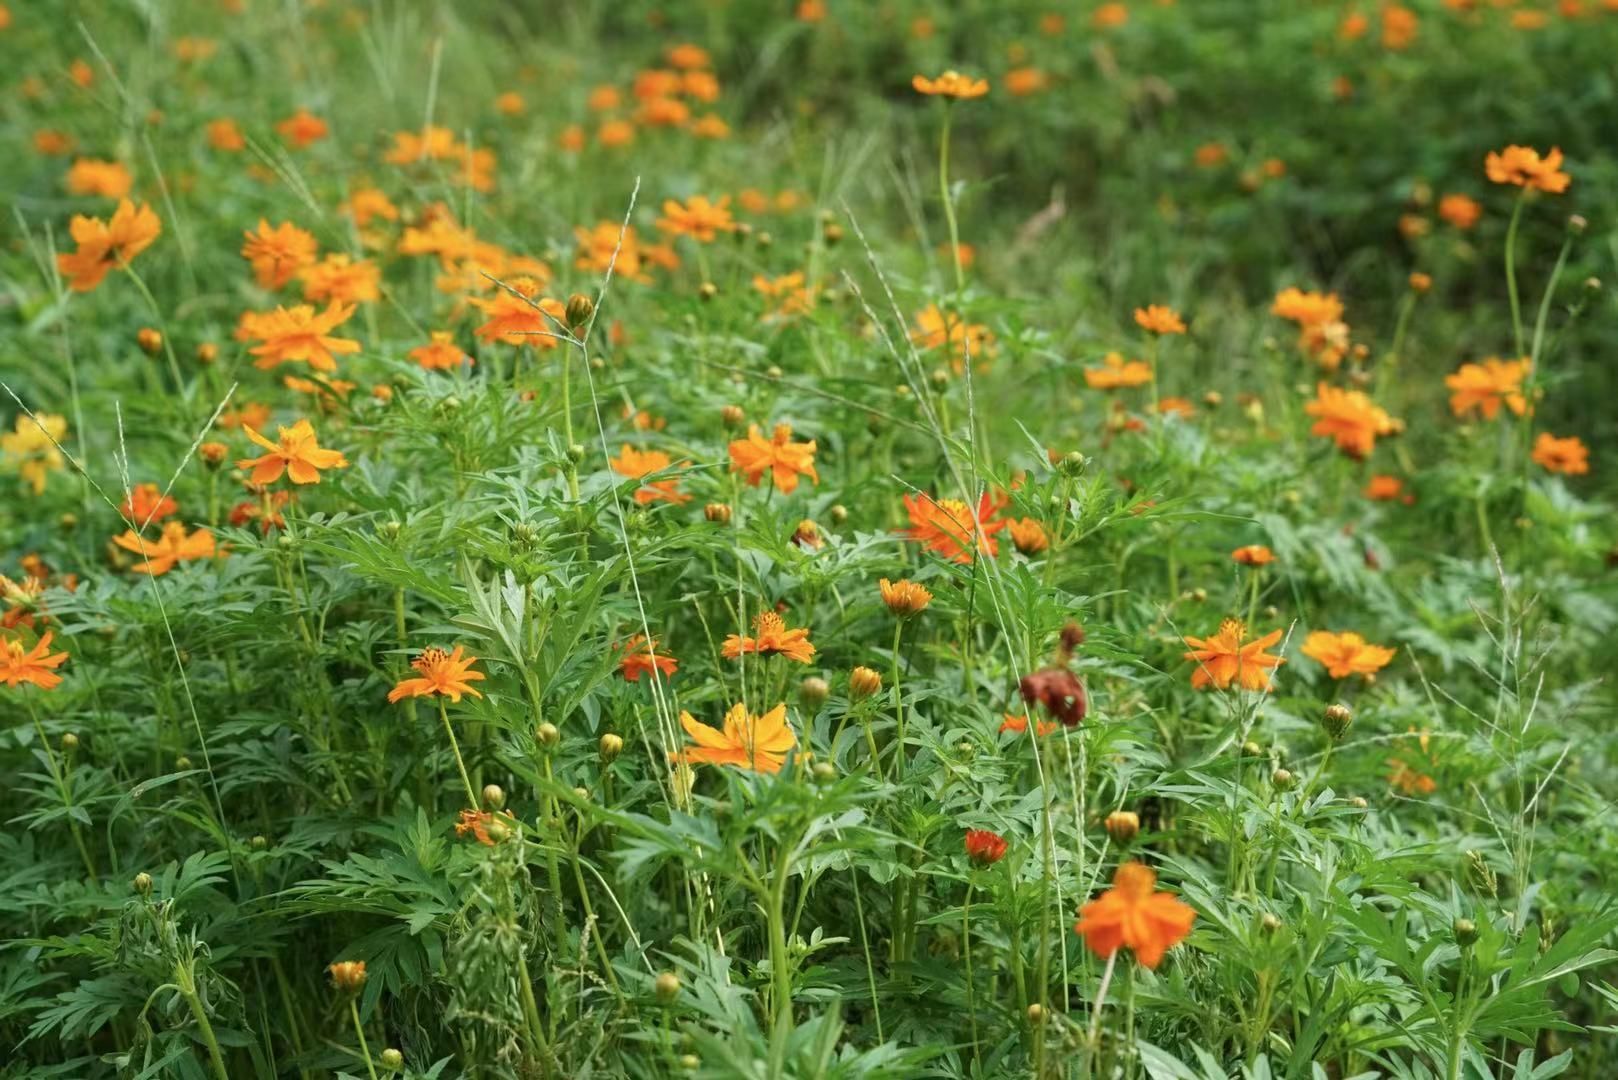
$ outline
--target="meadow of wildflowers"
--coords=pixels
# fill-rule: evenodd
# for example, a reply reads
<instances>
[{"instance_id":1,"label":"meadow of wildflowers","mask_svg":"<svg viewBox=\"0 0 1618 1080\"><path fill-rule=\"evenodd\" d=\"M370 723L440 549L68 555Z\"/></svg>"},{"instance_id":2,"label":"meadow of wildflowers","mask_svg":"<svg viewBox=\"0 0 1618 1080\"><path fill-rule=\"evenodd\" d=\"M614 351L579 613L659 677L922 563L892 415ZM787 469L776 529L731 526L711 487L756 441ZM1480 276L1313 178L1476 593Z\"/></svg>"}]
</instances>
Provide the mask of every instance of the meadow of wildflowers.
<instances>
[{"instance_id":1,"label":"meadow of wildflowers","mask_svg":"<svg viewBox=\"0 0 1618 1080\"><path fill-rule=\"evenodd\" d=\"M1616 0L534 0L4 0L0 30L0 876L0 1078L1147 1078L1151 1080L1597 1080L1618 1075L1618 648L1616 348Z\"/></svg>"}]
</instances>

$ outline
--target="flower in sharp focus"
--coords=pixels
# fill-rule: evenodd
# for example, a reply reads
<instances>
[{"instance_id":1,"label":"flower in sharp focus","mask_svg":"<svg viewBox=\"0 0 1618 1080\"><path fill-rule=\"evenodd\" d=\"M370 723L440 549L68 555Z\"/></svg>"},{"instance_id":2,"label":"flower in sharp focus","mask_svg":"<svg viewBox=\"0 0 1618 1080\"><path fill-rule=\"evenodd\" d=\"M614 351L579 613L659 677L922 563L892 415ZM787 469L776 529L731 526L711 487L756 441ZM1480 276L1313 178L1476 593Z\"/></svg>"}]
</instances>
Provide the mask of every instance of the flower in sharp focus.
<instances>
[{"instance_id":1,"label":"flower in sharp focus","mask_svg":"<svg viewBox=\"0 0 1618 1080\"><path fill-rule=\"evenodd\" d=\"M1395 656L1396 649L1367 643L1361 635L1353 632L1336 633L1324 631L1314 631L1308 635L1301 649L1302 654L1322 664L1333 679L1341 679L1357 674L1370 679Z\"/></svg>"},{"instance_id":2,"label":"flower in sharp focus","mask_svg":"<svg viewBox=\"0 0 1618 1080\"><path fill-rule=\"evenodd\" d=\"M724 658L735 659L749 653L756 653L761 655L777 653L800 663L808 663L815 654L815 647L809 640L809 628L788 629L780 615L772 611L764 611L755 618L755 636L729 635L724 642L721 651Z\"/></svg>"},{"instance_id":3,"label":"flower in sharp focus","mask_svg":"<svg viewBox=\"0 0 1618 1080\"><path fill-rule=\"evenodd\" d=\"M62 677L53 670L69 659L69 654L63 652L52 654L49 649L53 634L47 631L31 648L25 648L20 637L0 637L0 681L11 689L26 683L34 685L43 690L51 690L62 682Z\"/></svg>"},{"instance_id":4,"label":"flower in sharp focus","mask_svg":"<svg viewBox=\"0 0 1618 1080\"><path fill-rule=\"evenodd\" d=\"M1119 865L1113 879L1113 886L1081 908L1075 930L1098 956L1110 957L1121 947L1128 947L1143 966L1155 970L1167 950L1189 935L1196 916L1195 910L1169 893L1156 891L1156 873L1138 860Z\"/></svg>"},{"instance_id":5,"label":"flower in sharp focus","mask_svg":"<svg viewBox=\"0 0 1618 1080\"><path fill-rule=\"evenodd\" d=\"M1009 847L1008 841L991 830L970 829L965 832L964 843L965 851L972 863L979 867L985 867L995 864L1003 858Z\"/></svg>"},{"instance_id":6,"label":"flower in sharp focus","mask_svg":"<svg viewBox=\"0 0 1618 1080\"><path fill-rule=\"evenodd\" d=\"M1532 460L1549 471L1570 475L1583 475L1589 472L1589 450L1577 436L1556 437L1547 432L1540 432L1537 437L1532 450Z\"/></svg>"},{"instance_id":7,"label":"flower in sharp focus","mask_svg":"<svg viewBox=\"0 0 1618 1080\"><path fill-rule=\"evenodd\" d=\"M987 79L974 79L953 70L948 70L933 79L919 74L913 76L911 84L917 93L927 96L940 96L955 100L968 100L984 96L990 91Z\"/></svg>"},{"instance_id":8,"label":"flower in sharp focus","mask_svg":"<svg viewBox=\"0 0 1618 1080\"><path fill-rule=\"evenodd\" d=\"M311 423L303 418L290 427L278 427L278 440L273 443L251 427L244 426L244 431L251 440L269 452L259 457L239 460L238 467L252 470L250 481L261 486L272 483L284 473L295 484L312 484L320 482L320 472L325 469L346 468L349 464L341 452L320 447Z\"/></svg>"},{"instance_id":9,"label":"flower in sharp focus","mask_svg":"<svg viewBox=\"0 0 1618 1080\"><path fill-rule=\"evenodd\" d=\"M154 540L147 539L130 530L112 540L115 545L141 557L143 561L131 567L131 571L157 576L167 573L179 562L193 561L214 556L216 552L215 538L209 530L202 528L190 533L182 522L171 521L164 524L160 536Z\"/></svg>"},{"instance_id":10,"label":"flower in sharp focus","mask_svg":"<svg viewBox=\"0 0 1618 1080\"><path fill-rule=\"evenodd\" d=\"M976 513L963 501L955 499L935 499L929 496L907 494L902 498L911 524L903 531L906 537L952 561L965 564L973 561L973 550L993 557L999 553L994 534L1008 527L1008 522L994 519L1002 504L986 493L980 497Z\"/></svg>"},{"instance_id":11,"label":"flower in sharp focus","mask_svg":"<svg viewBox=\"0 0 1618 1080\"><path fill-rule=\"evenodd\" d=\"M903 618L919 614L930 604L933 595L924 586L907 580L902 580L896 583L891 582L886 577L879 580L879 589L883 602L891 612Z\"/></svg>"},{"instance_id":12,"label":"flower in sharp focus","mask_svg":"<svg viewBox=\"0 0 1618 1080\"><path fill-rule=\"evenodd\" d=\"M790 494L797 488L799 475L807 476L813 483L818 484L818 475L814 462L816 441L792 442L792 426L782 423L776 425L768 441L763 437L757 425L750 425L747 437L729 442L730 471L742 473L749 486L758 486L767 472L771 476L774 486L784 494Z\"/></svg>"},{"instance_id":13,"label":"flower in sharp focus","mask_svg":"<svg viewBox=\"0 0 1618 1080\"><path fill-rule=\"evenodd\" d=\"M1563 152L1555 146L1543 157L1533 148L1510 144L1502 150L1489 152L1485 160L1485 169L1489 180L1497 184L1506 184L1543 191L1552 194L1559 194L1566 191L1571 181L1570 175L1561 171Z\"/></svg>"},{"instance_id":14,"label":"flower in sharp focus","mask_svg":"<svg viewBox=\"0 0 1618 1080\"><path fill-rule=\"evenodd\" d=\"M761 716L750 715L744 703L736 703L727 713L721 730L699 722L686 712L681 712L680 723L695 744L670 753L671 758L682 764L730 765L757 772L772 774L779 772L785 760L785 755L796 743L795 735L786 721L786 705L782 703Z\"/></svg>"},{"instance_id":15,"label":"flower in sharp focus","mask_svg":"<svg viewBox=\"0 0 1618 1080\"><path fill-rule=\"evenodd\" d=\"M672 676L678 668L678 660L665 652L657 651L658 639L636 634L623 643L621 649L620 672L627 681L638 682L643 675L655 671L664 677Z\"/></svg>"},{"instance_id":16,"label":"flower in sharp focus","mask_svg":"<svg viewBox=\"0 0 1618 1080\"><path fill-rule=\"evenodd\" d=\"M1286 662L1283 658L1268 654L1265 650L1281 641L1283 630L1277 629L1255 640L1246 641L1246 626L1238 620L1226 618L1220 625L1216 634L1204 639L1187 636L1184 640L1191 648L1183 658L1197 662L1190 679L1193 688L1202 689L1211 684L1219 689L1226 689L1234 682L1246 690L1268 690L1271 685L1270 670Z\"/></svg>"},{"instance_id":17,"label":"flower in sharp focus","mask_svg":"<svg viewBox=\"0 0 1618 1080\"><path fill-rule=\"evenodd\" d=\"M478 697L483 695L469 683L485 680L486 674L470 669L479 658L463 655L464 647L457 644L452 653L437 647L426 648L410 665L419 673L419 677L403 679L388 693L388 702L393 703L407 697L443 695L458 703L463 693Z\"/></svg>"}]
</instances>

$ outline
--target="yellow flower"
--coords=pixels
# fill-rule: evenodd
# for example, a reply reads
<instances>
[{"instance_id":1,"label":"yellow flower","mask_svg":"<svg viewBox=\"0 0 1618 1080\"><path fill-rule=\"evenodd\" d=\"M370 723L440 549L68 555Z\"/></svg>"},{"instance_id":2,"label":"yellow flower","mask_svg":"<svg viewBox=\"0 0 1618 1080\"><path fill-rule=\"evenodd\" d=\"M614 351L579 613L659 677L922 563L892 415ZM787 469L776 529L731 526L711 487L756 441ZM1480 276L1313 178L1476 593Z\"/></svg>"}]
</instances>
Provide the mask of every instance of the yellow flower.
<instances>
[{"instance_id":1,"label":"yellow flower","mask_svg":"<svg viewBox=\"0 0 1618 1080\"><path fill-rule=\"evenodd\" d=\"M66 462L57 446L67 435L67 422L63 416L51 414L38 414L37 416L19 415L16 419L14 433L0 434L0 457L8 471L15 470L34 495L41 495L45 489L49 472L62 470Z\"/></svg>"}]
</instances>

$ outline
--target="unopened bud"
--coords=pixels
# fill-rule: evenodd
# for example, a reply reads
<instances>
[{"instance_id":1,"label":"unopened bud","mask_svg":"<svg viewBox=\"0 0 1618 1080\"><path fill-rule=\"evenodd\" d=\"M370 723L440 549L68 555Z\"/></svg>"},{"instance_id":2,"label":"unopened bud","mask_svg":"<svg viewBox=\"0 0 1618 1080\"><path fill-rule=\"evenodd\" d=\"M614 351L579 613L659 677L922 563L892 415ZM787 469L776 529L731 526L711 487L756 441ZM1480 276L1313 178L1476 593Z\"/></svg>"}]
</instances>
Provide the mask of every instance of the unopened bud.
<instances>
[{"instance_id":1,"label":"unopened bud","mask_svg":"<svg viewBox=\"0 0 1618 1080\"><path fill-rule=\"evenodd\" d=\"M506 795L503 789L498 785L492 783L486 785L482 790L482 802L485 809L495 811L504 808L506 801Z\"/></svg>"},{"instance_id":2,"label":"unopened bud","mask_svg":"<svg viewBox=\"0 0 1618 1080\"><path fill-rule=\"evenodd\" d=\"M681 981L675 973L666 971L657 976L655 982L655 993L660 1002L666 1005L672 1003L680 993L681 987Z\"/></svg>"},{"instance_id":3,"label":"unopened bud","mask_svg":"<svg viewBox=\"0 0 1618 1080\"><path fill-rule=\"evenodd\" d=\"M175 760L175 768L180 771L187 771L193 768L193 764L191 760L188 756L180 755Z\"/></svg>"},{"instance_id":4,"label":"unopened bud","mask_svg":"<svg viewBox=\"0 0 1618 1080\"><path fill-rule=\"evenodd\" d=\"M553 724L549 722L539 724L535 732L536 740L543 749L549 750L553 749L558 745L560 737L559 729Z\"/></svg>"},{"instance_id":5,"label":"unopened bud","mask_svg":"<svg viewBox=\"0 0 1618 1080\"><path fill-rule=\"evenodd\" d=\"M799 697L805 707L812 710L817 708L825 701L829 694L829 686L823 678L811 676L802 680L799 687Z\"/></svg>"},{"instance_id":6,"label":"unopened bud","mask_svg":"<svg viewBox=\"0 0 1618 1080\"><path fill-rule=\"evenodd\" d=\"M599 752L602 762L610 765L621 753L624 745L623 740L618 734L608 732L602 735L599 741Z\"/></svg>"},{"instance_id":7,"label":"unopened bud","mask_svg":"<svg viewBox=\"0 0 1618 1080\"><path fill-rule=\"evenodd\" d=\"M1473 920L1465 918L1456 918L1452 925L1455 942L1463 948L1469 947L1478 940L1478 928Z\"/></svg>"},{"instance_id":8,"label":"unopened bud","mask_svg":"<svg viewBox=\"0 0 1618 1080\"><path fill-rule=\"evenodd\" d=\"M1138 834L1140 827L1139 815L1135 812L1124 810L1115 810L1107 815L1104 821L1104 827L1113 841L1121 845L1129 844Z\"/></svg>"},{"instance_id":9,"label":"unopened bud","mask_svg":"<svg viewBox=\"0 0 1618 1080\"><path fill-rule=\"evenodd\" d=\"M1340 703L1334 703L1324 710L1321 721L1323 729L1333 741L1340 741L1347 731L1353 719L1351 710L1345 705Z\"/></svg>"},{"instance_id":10,"label":"unopened bud","mask_svg":"<svg viewBox=\"0 0 1618 1080\"><path fill-rule=\"evenodd\" d=\"M132 881L132 886L135 892L143 897L149 896L153 886L153 880L150 874L146 872L140 872L135 875Z\"/></svg>"},{"instance_id":11,"label":"unopened bud","mask_svg":"<svg viewBox=\"0 0 1618 1080\"><path fill-rule=\"evenodd\" d=\"M735 428L745 422L746 416L745 411L739 406L732 404L726 404L721 410L721 418L725 426Z\"/></svg>"},{"instance_id":12,"label":"unopened bud","mask_svg":"<svg viewBox=\"0 0 1618 1080\"><path fill-rule=\"evenodd\" d=\"M398 1049L390 1047L382 1051L379 1058L381 1064L386 1068L392 1070L402 1069L404 1061L402 1053Z\"/></svg>"},{"instance_id":13,"label":"unopened bud","mask_svg":"<svg viewBox=\"0 0 1618 1080\"><path fill-rule=\"evenodd\" d=\"M729 524L732 517L732 509L728 504L720 503L710 503L705 506L704 515L707 521L719 524Z\"/></svg>"},{"instance_id":14,"label":"unopened bud","mask_svg":"<svg viewBox=\"0 0 1618 1080\"><path fill-rule=\"evenodd\" d=\"M821 761L814 764L811 771L812 777L817 784L828 784L834 781L837 776L836 768L829 762Z\"/></svg>"},{"instance_id":15,"label":"unopened bud","mask_svg":"<svg viewBox=\"0 0 1618 1080\"><path fill-rule=\"evenodd\" d=\"M857 701L869 697L882 689L882 679L879 673L868 667L858 666L850 673L849 684L850 698Z\"/></svg>"},{"instance_id":16,"label":"unopened bud","mask_svg":"<svg viewBox=\"0 0 1618 1080\"><path fill-rule=\"evenodd\" d=\"M205 342L198 345L195 352L195 356L197 363L203 366L209 366L217 362L218 348L214 343Z\"/></svg>"},{"instance_id":17,"label":"unopened bud","mask_svg":"<svg viewBox=\"0 0 1618 1080\"><path fill-rule=\"evenodd\" d=\"M61 746L63 750L70 753L76 750L79 746L80 742L79 737L74 733L70 732L63 735L61 741Z\"/></svg>"},{"instance_id":18,"label":"unopened bud","mask_svg":"<svg viewBox=\"0 0 1618 1080\"><path fill-rule=\"evenodd\" d=\"M713 282L704 282L699 286L698 293L699 299L705 302L711 301L718 293L718 288Z\"/></svg>"},{"instance_id":19,"label":"unopened bud","mask_svg":"<svg viewBox=\"0 0 1618 1080\"><path fill-rule=\"evenodd\" d=\"M595 311L595 303L590 296L583 294L573 294L567 302L565 312L568 327L576 333L588 325Z\"/></svg>"},{"instance_id":20,"label":"unopened bud","mask_svg":"<svg viewBox=\"0 0 1618 1080\"><path fill-rule=\"evenodd\" d=\"M584 460L587 454L585 447L580 444L575 443L568 446L566 452L566 456L569 462L575 465L581 464Z\"/></svg>"},{"instance_id":21,"label":"unopened bud","mask_svg":"<svg viewBox=\"0 0 1618 1080\"><path fill-rule=\"evenodd\" d=\"M1575 214L1569 217L1567 221L1568 231L1574 235L1580 235L1584 233L1588 226L1588 221L1583 215Z\"/></svg>"},{"instance_id":22,"label":"unopened bud","mask_svg":"<svg viewBox=\"0 0 1618 1080\"><path fill-rule=\"evenodd\" d=\"M268 839L262 835L254 835L250 840L250 846L253 851L262 851L266 850L268 846Z\"/></svg>"},{"instance_id":23,"label":"unopened bud","mask_svg":"<svg viewBox=\"0 0 1618 1080\"><path fill-rule=\"evenodd\" d=\"M1278 790L1286 791L1295 786L1296 780L1294 776L1288 769L1278 768L1272 774L1271 779L1272 783Z\"/></svg>"},{"instance_id":24,"label":"unopened bud","mask_svg":"<svg viewBox=\"0 0 1618 1080\"><path fill-rule=\"evenodd\" d=\"M849 513L845 506L841 504L835 504L828 510L828 516L834 525L842 525L848 520Z\"/></svg>"},{"instance_id":25,"label":"unopened bud","mask_svg":"<svg viewBox=\"0 0 1618 1080\"><path fill-rule=\"evenodd\" d=\"M1267 911L1260 917L1260 928L1266 935L1273 934L1281 928L1282 924L1282 920L1276 915Z\"/></svg>"},{"instance_id":26,"label":"unopened bud","mask_svg":"<svg viewBox=\"0 0 1618 1080\"><path fill-rule=\"evenodd\" d=\"M1060 461L1059 468L1064 475L1071 476L1078 476L1084 472L1088 464L1088 459L1080 452L1075 450L1064 454Z\"/></svg>"},{"instance_id":27,"label":"unopened bud","mask_svg":"<svg viewBox=\"0 0 1618 1080\"><path fill-rule=\"evenodd\" d=\"M1032 1026L1037 1026L1043 1023L1044 1019L1044 1010L1041 1004L1036 1002L1030 1004L1027 1008L1026 1012L1028 1023Z\"/></svg>"},{"instance_id":28,"label":"unopened bud","mask_svg":"<svg viewBox=\"0 0 1618 1080\"><path fill-rule=\"evenodd\" d=\"M137 332L136 338L139 348L149 356L155 356L163 349L163 335L157 330L146 326Z\"/></svg>"}]
</instances>

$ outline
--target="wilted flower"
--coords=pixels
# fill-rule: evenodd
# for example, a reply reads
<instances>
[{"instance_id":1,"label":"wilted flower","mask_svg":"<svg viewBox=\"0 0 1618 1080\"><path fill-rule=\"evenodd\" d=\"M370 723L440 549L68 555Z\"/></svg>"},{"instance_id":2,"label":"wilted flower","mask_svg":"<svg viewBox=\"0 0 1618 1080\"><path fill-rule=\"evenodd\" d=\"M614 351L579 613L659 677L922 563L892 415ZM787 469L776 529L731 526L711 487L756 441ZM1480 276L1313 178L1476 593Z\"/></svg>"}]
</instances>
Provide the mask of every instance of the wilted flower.
<instances>
[{"instance_id":1,"label":"wilted flower","mask_svg":"<svg viewBox=\"0 0 1618 1080\"><path fill-rule=\"evenodd\" d=\"M1019 693L1028 705L1042 704L1052 716L1068 727L1075 727L1084 720L1087 710L1087 697L1082 681L1067 668L1053 667L1028 674L1019 681Z\"/></svg>"}]
</instances>

